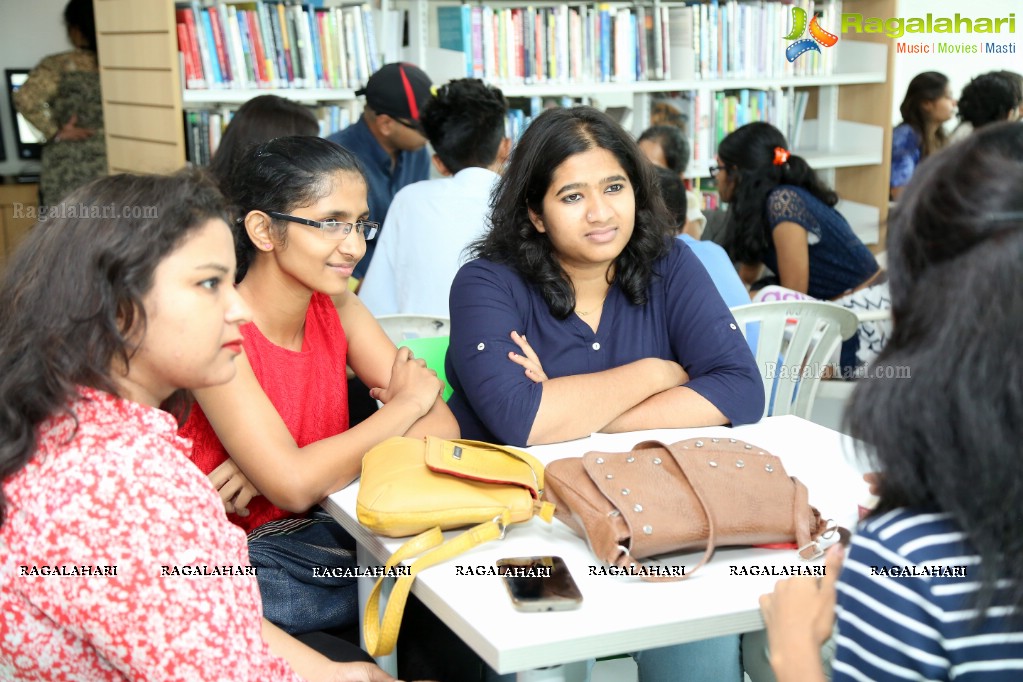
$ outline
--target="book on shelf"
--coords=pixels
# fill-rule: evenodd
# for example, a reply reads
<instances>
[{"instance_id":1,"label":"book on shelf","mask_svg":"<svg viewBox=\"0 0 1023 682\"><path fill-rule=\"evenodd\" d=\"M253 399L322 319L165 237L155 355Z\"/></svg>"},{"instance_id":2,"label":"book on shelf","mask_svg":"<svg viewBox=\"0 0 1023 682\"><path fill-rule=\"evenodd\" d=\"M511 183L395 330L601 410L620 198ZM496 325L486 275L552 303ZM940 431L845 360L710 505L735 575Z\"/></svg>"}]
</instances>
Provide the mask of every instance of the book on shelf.
<instances>
[{"instance_id":1,"label":"book on shelf","mask_svg":"<svg viewBox=\"0 0 1023 682\"><path fill-rule=\"evenodd\" d=\"M691 150L690 172L696 175L706 174L706 168L714 162L717 146L722 138L742 125L756 121L770 122L787 137L790 149L798 150L801 145L801 133L810 92L799 90L790 91L778 88L760 89L741 89L715 91L697 90L657 94L651 102L651 125L672 125L680 128L689 141Z\"/></svg>"},{"instance_id":2,"label":"book on shelf","mask_svg":"<svg viewBox=\"0 0 1023 682\"><path fill-rule=\"evenodd\" d=\"M552 3L545 6L469 4L435 7L441 48L462 52L467 77L479 77L498 84L521 84L578 82L630 82L640 80L683 80L768 77L830 74L834 67L834 48L810 53L791 64L785 60L783 35L788 26L791 5L780 2L740 2L736 0L712 0L696 3ZM795 0L804 9L821 13L821 22L833 26L840 16L839 0Z\"/></svg>"},{"instance_id":3,"label":"book on shelf","mask_svg":"<svg viewBox=\"0 0 1023 682\"><path fill-rule=\"evenodd\" d=\"M226 107L216 107L207 109L186 110L183 114L185 130L186 152L186 159L194 165L208 165L218 148L224 132L234 115L234 109ZM325 136L349 126L352 122L352 110L349 106L326 104L310 108L317 119L321 135Z\"/></svg>"},{"instance_id":4,"label":"book on shelf","mask_svg":"<svg viewBox=\"0 0 1023 682\"><path fill-rule=\"evenodd\" d=\"M244 0L236 2L181 2L175 5L178 46L185 67L185 89L359 88L379 66L378 40L376 34L376 18L370 5L361 3L324 7L323 3L301 4L260 0ZM403 12L387 10L388 25L399 31L404 27ZM387 37L388 46L396 42Z\"/></svg>"}]
</instances>

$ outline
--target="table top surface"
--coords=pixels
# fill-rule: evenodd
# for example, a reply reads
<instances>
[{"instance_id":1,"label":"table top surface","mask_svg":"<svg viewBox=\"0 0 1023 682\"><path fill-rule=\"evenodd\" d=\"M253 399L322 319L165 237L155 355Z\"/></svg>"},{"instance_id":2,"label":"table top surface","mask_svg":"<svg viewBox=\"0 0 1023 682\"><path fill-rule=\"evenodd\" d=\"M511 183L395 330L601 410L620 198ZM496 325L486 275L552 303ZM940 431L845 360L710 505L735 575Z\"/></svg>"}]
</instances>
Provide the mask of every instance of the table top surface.
<instances>
[{"instance_id":1,"label":"table top surface","mask_svg":"<svg viewBox=\"0 0 1023 682\"><path fill-rule=\"evenodd\" d=\"M550 525L535 519L509 528L505 540L492 542L419 574L412 591L496 671L506 673L760 629L759 596L771 590L779 577L772 575L733 575L731 567L806 566L793 549L722 548L691 578L678 582L644 582L636 577L599 575L602 564L589 550L586 542L557 520ZM826 517L852 529L857 517L857 506L867 498L867 488L859 472L866 470L855 458L853 441L834 431L794 416L766 418L759 423L736 428L710 427L593 435L589 438L526 449L543 462L593 451L623 452L645 439L669 443L693 437L734 437L753 444L781 458L788 474L798 478L809 488L810 502ZM515 610L499 575L464 575L472 569L493 566L499 558L551 555L563 556L584 598L577 610L526 614ZM378 537L355 520L357 482L325 500L324 507L382 564L405 539ZM695 565L703 552L693 552L645 563ZM452 538L458 530L444 534Z\"/></svg>"}]
</instances>

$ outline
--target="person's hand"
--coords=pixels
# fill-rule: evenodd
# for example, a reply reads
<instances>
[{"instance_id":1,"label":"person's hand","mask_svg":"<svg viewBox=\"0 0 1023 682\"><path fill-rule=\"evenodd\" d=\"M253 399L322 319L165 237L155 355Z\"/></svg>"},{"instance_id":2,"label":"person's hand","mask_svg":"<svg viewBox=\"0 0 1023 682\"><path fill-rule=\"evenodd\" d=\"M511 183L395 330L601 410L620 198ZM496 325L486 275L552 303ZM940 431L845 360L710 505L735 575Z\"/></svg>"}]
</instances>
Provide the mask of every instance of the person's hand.
<instances>
[{"instance_id":1,"label":"person's hand","mask_svg":"<svg viewBox=\"0 0 1023 682\"><path fill-rule=\"evenodd\" d=\"M261 494L238 468L234 461L229 458L209 474L208 478L219 492L227 513L245 517L249 515L247 507L253 498Z\"/></svg>"},{"instance_id":2,"label":"person's hand","mask_svg":"<svg viewBox=\"0 0 1023 682\"><path fill-rule=\"evenodd\" d=\"M420 416L426 414L434 404L443 386L435 371L428 369L424 360L415 358L409 347L400 347L397 351L389 382L386 387L375 387L370 390L371 397L385 404L397 399L410 401L419 408Z\"/></svg>"},{"instance_id":3,"label":"person's hand","mask_svg":"<svg viewBox=\"0 0 1023 682\"><path fill-rule=\"evenodd\" d=\"M881 487L881 474L878 472L870 472L863 475L863 480L869 485L869 493L874 496L879 496Z\"/></svg>"},{"instance_id":4,"label":"person's hand","mask_svg":"<svg viewBox=\"0 0 1023 682\"><path fill-rule=\"evenodd\" d=\"M542 365L536 353L528 343L525 336L517 334L517 331L512 331L510 336L513 341L520 349L522 353L509 352L509 359L524 368L526 377L538 384L549 379L544 371Z\"/></svg>"},{"instance_id":5,"label":"person's hand","mask_svg":"<svg viewBox=\"0 0 1023 682\"><path fill-rule=\"evenodd\" d=\"M377 666L369 663L359 662L352 663L335 663L331 672L330 682L400 682Z\"/></svg>"},{"instance_id":6,"label":"person's hand","mask_svg":"<svg viewBox=\"0 0 1023 682\"><path fill-rule=\"evenodd\" d=\"M836 598L836 585L844 557L844 549L839 543L829 548L826 555L825 576L821 579L805 576L786 579L778 582L773 593L760 596L760 606L767 630L769 646L773 660L776 656L784 660L798 660L807 653L800 649L811 648L815 653L832 633Z\"/></svg>"},{"instance_id":7,"label":"person's hand","mask_svg":"<svg viewBox=\"0 0 1023 682\"><path fill-rule=\"evenodd\" d=\"M377 666L369 663L361 662L338 663L333 666L331 671L330 682L396 682L394 677L385 672Z\"/></svg>"},{"instance_id":8,"label":"person's hand","mask_svg":"<svg viewBox=\"0 0 1023 682\"><path fill-rule=\"evenodd\" d=\"M74 141L80 141L89 138L95 134L95 130L77 126L78 119L77 114L73 114L67 123L54 135L53 140L57 142Z\"/></svg>"}]
</instances>

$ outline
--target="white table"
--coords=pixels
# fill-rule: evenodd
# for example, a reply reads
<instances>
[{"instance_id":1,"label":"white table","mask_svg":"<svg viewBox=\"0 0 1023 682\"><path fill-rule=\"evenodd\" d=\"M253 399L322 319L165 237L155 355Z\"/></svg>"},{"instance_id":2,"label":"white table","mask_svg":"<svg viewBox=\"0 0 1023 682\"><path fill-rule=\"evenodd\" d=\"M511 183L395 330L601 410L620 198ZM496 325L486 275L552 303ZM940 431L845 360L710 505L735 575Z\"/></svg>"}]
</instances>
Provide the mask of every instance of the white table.
<instances>
[{"instance_id":1,"label":"white table","mask_svg":"<svg viewBox=\"0 0 1023 682\"><path fill-rule=\"evenodd\" d=\"M637 578L590 575L590 567L601 566L582 540L557 520L551 525L537 519L510 528L505 539L479 547L453 561L430 568L419 575L412 592L499 673L520 672L615 654L761 629L763 624L758 607L758 596L771 590L778 577L729 575L731 566L789 565L802 563L795 551L745 548L718 549L713 559L690 579L671 583L645 583ZM780 457L789 475L798 477L810 490L810 501L824 516L850 528L855 524L858 506L868 495L859 472L865 470L854 458L851 441L843 435L794 416L784 416L733 429L722 427L649 431L620 434L598 434L575 441L527 449L543 462L596 450L612 452L629 450L638 441L653 439L669 443L692 437L734 437L754 444ZM492 566L499 558L555 554L564 557L583 595L583 605L577 610L552 613L519 613L513 607L500 577L456 575L456 566ZM381 565L404 540L379 537L358 524L355 517L357 483L328 497L323 505L360 544L360 565ZM696 565L700 552L671 557L661 563ZM565 679L557 670L538 675L519 674L519 679Z\"/></svg>"}]
</instances>

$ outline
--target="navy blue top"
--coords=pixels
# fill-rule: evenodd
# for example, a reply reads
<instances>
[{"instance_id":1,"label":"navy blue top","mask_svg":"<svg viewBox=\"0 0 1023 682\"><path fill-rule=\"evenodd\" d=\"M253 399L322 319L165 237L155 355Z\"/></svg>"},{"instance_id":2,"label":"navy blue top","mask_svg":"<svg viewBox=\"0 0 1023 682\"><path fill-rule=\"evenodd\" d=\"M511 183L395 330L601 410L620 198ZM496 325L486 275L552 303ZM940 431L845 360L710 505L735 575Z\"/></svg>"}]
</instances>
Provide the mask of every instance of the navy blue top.
<instances>
[{"instance_id":1,"label":"navy blue top","mask_svg":"<svg viewBox=\"0 0 1023 682\"><path fill-rule=\"evenodd\" d=\"M373 135L362 116L357 122L340 131L330 135L327 139L344 147L353 153L360 161L367 177L368 189L369 219L382 225L394 196L402 187L429 178L430 154L426 147L416 151L400 151L395 162L391 156L379 143ZM376 240L368 241L366 254L358 264L353 274L360 279L364 276L375 250Z\"/></svg>"},{"instance_id":2,"label":"navy blue top","mask_svg":"<svg viewBox=\"0 0 1023 682\"><path fill-rule=\"evenodd\" d=\"M809 277L808 296L824 300L833 299L870 278L879 268L874 257L866 246L852 230L845 218L834 208L828 206L805 189L788 185L780 185L769 194L766 208L768 224L772 231L782 222L793 222L804 228L808 234ZM762 261L774 272L778 273L777 254L771 238Z\"/></svg>"},{"instance_id":3,"label":"navy blue top","mask_svg":"<svg viewBox=\"0 0 1023 682\"><path fill-rule=\"evenodd\" d=\"M507 358L509 351L521 352L509 337L513 330L525 335L537 354L549 378L598 372L650 357L677 361L691 377L686 385L714 404L735 425L759 421L765 405L762 379L746 341L706 271L692 251L682 241L672 240L671 253L656 263L648 290L648 303L639 307L630 303L616 284L609 289L596 333L574 313L564 320L554 319L540 291L509 266L478 258L462 267L454 279L450 297L451 335L446 364L447 379L455 391L448 404L460 425L462 437L522 446L526 443L540 404L543 385L527 379L521 367ZM586 396L579 396L579 409L586 409Z\"/></svg>"},{"instance_id":4,"label":"navy blue top","mask_svg":"<svg viewBox=\"0 0 1023 682\"><path fill-rule=\"evenodd\" d=\"M894 128L892 132L892 151L890 184L892 188L902 187L908 183L921 159L922 153L922 144L920 138L914 129L908 123L902 123Z\"/></svg>"},{"instance_id":5,"label":"navy blue top","mask_svg":"<svg viewBox=\"0 0 1023 682\"><path fill-rule=\"evenodd\" d=\"M999 579L987 611L979 619L976 609L983 573L981 560L953 516L932 510L900 508L867 520L853 537L837 587L837 613L838 635L832 675L833 682L847 682L866 679L878 682L904 682L908 680L955 680L959 682L1018 682L1023 676L1023 626L1012 618L1020 609L1013 599L1013 583Z\"/></svg>"}]
</instances>

